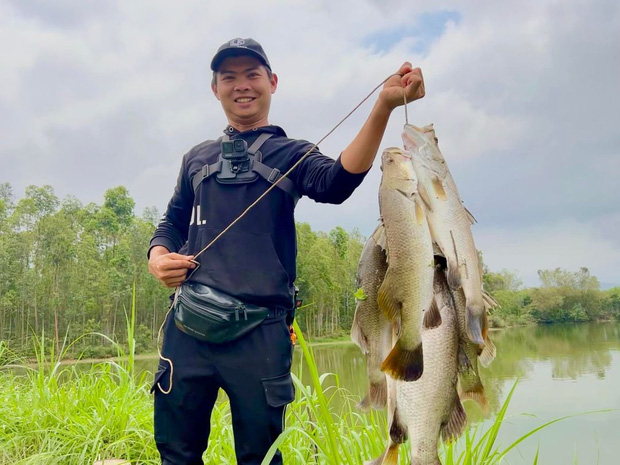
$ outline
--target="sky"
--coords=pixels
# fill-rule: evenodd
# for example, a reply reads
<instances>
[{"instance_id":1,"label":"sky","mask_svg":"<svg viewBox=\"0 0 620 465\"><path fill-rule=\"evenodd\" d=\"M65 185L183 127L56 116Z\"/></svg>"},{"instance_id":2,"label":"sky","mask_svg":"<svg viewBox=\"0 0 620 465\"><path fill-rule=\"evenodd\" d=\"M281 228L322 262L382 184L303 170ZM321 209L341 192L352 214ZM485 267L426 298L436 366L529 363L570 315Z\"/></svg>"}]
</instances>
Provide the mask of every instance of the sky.
<instances>
[{"instance_id":1,"label":"sky","mask_svg":"<svg viewBox=\"0 0 620 465\"><path fill-rule=\"evenodd\" d=\"M105 190L123 184L136 202L136 214L153 205L162 214L172 193L183 154L201 141L217 138L227 123L219 103L211 93L209 63L218 46L236 37L251 37L261 42L280 81L272 102L269 122L283 127L289 136L317 142L384 79L407 61L423 70L427 97L408 105L409 122L421 127L432 122L463 201L479 222L473 228L475 242L491 271L512 270L529 286L538 286L537 270L559 267L573 272L584 266L605 286L620 285L620 40L620 3L614 0L550 0L498 1L294 0L217 2L211 1L113 0L0 0L0 183L11 183L15 197L23 197L26 185L51 185L60 199L72 194L83 203L102 203ZM313 229L327 231L337 226L369 236L378 222L379 157L362 185L343 206L323 205L302 198L296 210L296 221L309 222ZM371 110L376 93L318 147L335 159L357 133ZM394 111L380 147L401 146L400 132L405 121L404 106Z\"/></svg>"}]
</instances>

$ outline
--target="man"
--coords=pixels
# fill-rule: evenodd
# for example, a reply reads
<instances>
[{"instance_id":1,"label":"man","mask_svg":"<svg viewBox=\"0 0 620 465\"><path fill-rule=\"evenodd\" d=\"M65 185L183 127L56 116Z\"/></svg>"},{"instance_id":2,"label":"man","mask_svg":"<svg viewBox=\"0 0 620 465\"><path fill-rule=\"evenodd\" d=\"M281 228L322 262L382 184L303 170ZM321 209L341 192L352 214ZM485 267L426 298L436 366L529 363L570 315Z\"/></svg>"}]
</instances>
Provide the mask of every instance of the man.
<instances>
[{"instance_id":1,"label":"man","mask_svg":"<svg viewBox=\"0 0 620 465\"><path fill-rule=\"evenodd\" d=\"M230 400L237 462L243 465L260 464L268 449L283 429L285 406L293 400L294 394L290 373L292 346L286 320L294 306L294 291L296 247L294 208L298 197L305 195L319 202L342 203L361 182L373 163L392 110L403 103L403 92L410 102L425 96L421 70L406 63L386 82L364 126L336 161L323 155L316 149L293 170L282 189L277 186L242 219L197 258L198 269L193 258L270 186L280 173L284 173L313 146L309 142L289 139L281 128L268 123L271 95L276 92L278 80L262 47L253 39L235 39L219 47L211 63L213 74L212 91L221 104L228 121L223 137L197 145L185 155L175 190L166 212L153 237L149 254L149 271L167 287L178 287L187 279L232 296L246 303L270 309L268 318L248 333L230 342L218 343L205 342L182 331L168 319L165 326L162 355L173 361L173 375L169 363L162 361L156 377L155 392L155 437L164 465L202 465L201 455L206 448L210 429L210 415L220 387L226 392ZM254 161L266 167L268 175L252 176L224 158L222 139L260 144L261 158ZM282 459L278 451L271 464L282 464ZM217 167L215 176L205 167Z\"/></svg>"}]
</instances>

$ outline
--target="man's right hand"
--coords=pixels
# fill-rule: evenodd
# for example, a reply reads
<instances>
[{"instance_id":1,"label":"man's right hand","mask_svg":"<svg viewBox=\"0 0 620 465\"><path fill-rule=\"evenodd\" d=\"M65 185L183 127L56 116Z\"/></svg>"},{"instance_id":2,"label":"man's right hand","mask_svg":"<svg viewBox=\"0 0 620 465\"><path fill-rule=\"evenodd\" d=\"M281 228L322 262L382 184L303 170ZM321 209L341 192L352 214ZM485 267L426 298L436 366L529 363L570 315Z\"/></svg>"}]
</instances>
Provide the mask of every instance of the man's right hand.
<instances>
[{"instance_id":1,"label":"man's right hand","mask_svg":"<svg viewBox=\"0 0 620 465\"><path fill-rule=\"evenodd\" d=\"M151 249L148 264L149 272L162 283L166 286L172 288L179 286L185 279L188 271L193 269L197 266L190 261L195 257L192 255L183 255L176 253L172 253L166 248L162 246L156 246Z\"/></svg>"}]
</instances>

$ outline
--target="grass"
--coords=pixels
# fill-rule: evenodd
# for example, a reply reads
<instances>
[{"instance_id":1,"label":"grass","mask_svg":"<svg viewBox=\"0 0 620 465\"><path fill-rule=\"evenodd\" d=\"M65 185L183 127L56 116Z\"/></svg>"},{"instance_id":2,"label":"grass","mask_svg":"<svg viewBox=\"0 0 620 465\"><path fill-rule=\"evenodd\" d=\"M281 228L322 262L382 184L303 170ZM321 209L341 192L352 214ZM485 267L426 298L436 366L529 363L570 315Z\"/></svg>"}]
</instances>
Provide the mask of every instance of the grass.
<instances>
[{"instance_id":1,"label":"grass","mask_svg":"<svg viewBox=\"0 0 620 465\"><path fill-rule=\"evenodd\" d=\"M60 360L76 341L62 346L60 353L54 351L55 344L42 335L36 342L36 367L21 366L18 375L14 369L15 363L0 367L0 464L33 465L84 465L100 459L116 457L130 460L135 464L159 464L160 460L153 440L152 419L152 398L149 392L152 376L147 373L139 375L135 372L135 315L133 306L127 318L128 350L115 343L119 360L94 363L87 372L72 366L61 366ZM266 456L263 465L268 463L278 447L289 464L311 464L356 465L379 455L386 445L386 421L384 412L361 413L354 407L359 399L340 387L337 375L318 373L312 350L296 326L305 361L293 376L297 394L295 401L287 408L286 421L287 427ZM511 398L516 387L515 383L492 425L483 431L471 427L458 442L443 446L441 452L444 465L492 465L502 463L508 453L526 439L563 418L545 423L505 447L500 447L497 438ZM225 398L216 404L212 418L213 427L205 460L207 464L235 463L229 404ZM401 451L399 464L408 464L408 445ZM5 346L0 343L0 360L12 359ZM307 370L312 383L306 385L301 382L303 370ZM329 377L335 378L330 387L324 387ZM531 463L538 464L538 452Z\"/></svg>"}]
</instances>

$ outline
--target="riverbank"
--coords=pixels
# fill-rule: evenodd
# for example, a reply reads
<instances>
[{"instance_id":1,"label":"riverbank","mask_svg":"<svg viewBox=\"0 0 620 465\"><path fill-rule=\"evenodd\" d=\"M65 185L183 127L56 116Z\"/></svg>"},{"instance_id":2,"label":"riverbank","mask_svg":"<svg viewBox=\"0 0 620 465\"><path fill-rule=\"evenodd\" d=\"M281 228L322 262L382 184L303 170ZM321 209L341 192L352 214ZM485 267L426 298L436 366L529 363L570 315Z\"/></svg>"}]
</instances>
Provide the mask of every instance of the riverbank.
<instances>
[{"instance_id":1,"label":"riverbank","mask_svg":"<svg viewBox=\"0 0 620 465\"><path fill-rule=\"evenodd\" d=\"M107 457L119 457L143 464L157 464L158 458L152 435L152 397L149 390L152 379L138 364L138 360L150 358L151 354L133 357L129 354L116 361L107 359L87 367L68 366L61 370L44 368L50 361L18 376L0 369L0 384L4 387L0 396L0 463L19 463L26 464L55 463L82 465ZM360 352L346 337L336 341L313 343L315 358L302 357L301 350L296 351L293 373L297 397L287 410L286 431L277 444L290 465L356 465L379 455L385 446L385 412L360 413L355 407L361 396L349 388L365 390L365 372ZM618 325L582 325L561 327L525 328L503 331L497 335L498 357L491 368L500 372L500 385L491 382L489 371L483 371L492 411L491 418L480 422L471 412L472 404L465 404L474 425L458 443L442 448L441 454L444 465L472 463L499 464L503 457L534 429L574 411L574 403L564 403L565 414L549 416L547 399L544 408L533 402L530 374L534 376L539 369L514 359L518 353L524 360L549 359L548 351L537 355L533 349L555 350L572 361L570 367L581 366L586 360L599 377L604 369L604 341L614 340L613 347L617 347ZM568 420L552 427L553 439L538 436L527 442L532 446L518 452L516 463L543 463L548 464L568 463L562 458L555 460L548 458L561 457L560 437L570 435L558 425L586 424L588 429L594 429L587 416L577 420ZM229 405L223 395L213 414L208 463L234 463ZM570 463L593 463L583 451L588 441L571 439L576 459ZM583 359L567 351L579 348L597 352ZM526 370L515 391L514 369L520 366ZM609 438L602 436L600 446L603 458L607 456ZM360 386L352 386L349 371L362 379ZM580 344L583 339L596 341L600 348ZM554 400L561 398L562 389L552 388ZM545 393L535 387L535 398L545 399ZM584 412L590 404L580 403L578 412ZM554 337L539 339L554 328ZM517 415L529 411L539 417ZM505 390L501 400L495 396ZM606 430L617 431L612 424ZM503 422L506 414L512 420Z\"/></svg>"}]
</instances>

